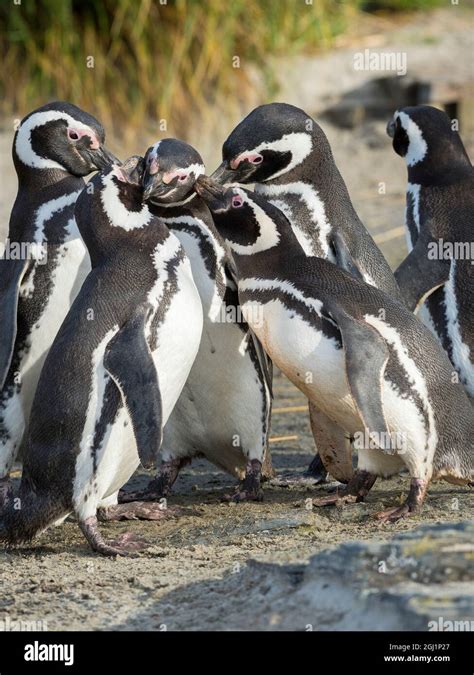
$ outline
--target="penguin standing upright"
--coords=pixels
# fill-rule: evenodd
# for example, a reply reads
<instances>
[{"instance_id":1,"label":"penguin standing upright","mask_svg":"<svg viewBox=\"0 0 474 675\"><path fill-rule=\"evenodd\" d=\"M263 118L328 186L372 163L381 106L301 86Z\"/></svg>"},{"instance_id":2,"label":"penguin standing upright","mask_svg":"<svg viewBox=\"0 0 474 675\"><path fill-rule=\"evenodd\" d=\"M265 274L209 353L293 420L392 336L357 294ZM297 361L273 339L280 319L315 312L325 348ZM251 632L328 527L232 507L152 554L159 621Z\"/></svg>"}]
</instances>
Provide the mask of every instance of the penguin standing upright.
<instances>
[{"instance_id":1,"label":"penguin standing upright","mask_svg":"<svg viewBox=\"0 0 474 675\"><path fill-rule=\"evenodd\" d=\"M104 148L104 129L95 118L70 103L54 102L37 109L24 118L15 134L12 153L19 185L10 220L7 246L0 266L0 506L9 489L9 472L21 443L42 365L59 327L90 268L89 258L74 219L74 204L84 185L84 176L117 160ZM7 251L22 247L21 257L6 256Z\"/></svg>"},{"instance_id":2,"label":"penguin standing upright","mask_svg":"<svg viewBox=\"0 0 474 675\"><path fill-rule=\"evenodd\" d=\"M397 110L386 130L392 138L394 151L404 158L408 168L408 183L406 199L406 217L407 239L410 253L395 272L396 277L408 305L413 311L420 310L420 317L440 340L469 395L474 398L474 270L473 262L474 170L458 133L445 113L431 106L417 106Z\"/></svg>"},{"instance_id":3,"label":"penguin standing upright","mask_svg":"<svg viewBox=\"0 0 474 675\"><path fill-rule=\"evenodd\" d=\"M235 493L225 497L234 501L261 499L260 477L265 468L271 403L271 384L265 355L251 335L248 326L238 315L240 310L235 284L229 274L229 260L221 237L215 227L209 209L193 190L196 178L205 172L202 158L193 147L176 139L163 139L147 150L145 158L144 193L151 211L163 221L181 242L190 259L194 278L203 304L204 326L200 348L183 391L164 429L162 460L158 475L144 491L120 494L120 502L159 499L168 494L181 468L196 456L202 456L234 476L244 478Z\"/></svg>"},{"instance_id":4,"label":"penguin standing upright","mask_svg":"<svg viewBox=\"0 0 474 675\"><path fill-rule=\"evenodd\" d=\"M285 215L261 196L240 188L223 188L205 177L199 177L195 187L211 210L217 227L232 250L238 279L239 296L244 315L274 362L307 397L355 441L359 456L359 467L349 485L345 497L361 501L379 476L390 476L406 466L411 476L410 492L405 503L378 514L383 521L395 521L414 512L422 503L431 479L442 478L455 483L468 483L474 478L474 412L463 387L452 379L449 359L432 334L400 301L358 279L326 260L305 255ZM253 317L260 315L262 321L254 322ZM336 502L340 495L328 499Z\"/></svg>"},{"instance_id":5,"label":"penguin standing upright","mask_svg":"<svg viewBox=\"0 0 474 675\"><path fill-rule=\"evenodd\" d=\"M285 103L273 103L257 107L239 123L224 143L222 150L223 162L211 177L219 183L255 183L255 190L285 213L305 254L330 260L356 277L401 300L401 295L393 274L387 262L359 218L353 206L344 181L335 163L328 140L319 125L301 109ZM310 403L310 421L317 448L331 464L331 475L346 482L352 474L350 449L342 430ZM306 474L319 482L324 481L327 474L317 454ZM340 461L337 466L331 461L336 456Z\"/></svg>"},{"instance_id":6,"label":"penguin standing upright","mask_svg":"<svg viewBox=\"0 0 474 675\"><path fill-rule=\"evenodd\" d=\"M145 517L156 519L167 514L160 504L109 505L111 499L134 472L140 462L149 469L155 463L161 444L162 430L180 394L198 350L202 328L202 309L189 262L179 241L142 203L141 174L142 158L132 158L122 167L113 167L94 177L91 182L92 190L84 189L76 203L76 216L78 225L91 257L92 268L59 331L45 361L32 407L20 489L21 509L15 509L11 498L1 516L0 537L11 544L27 541L40 531L73 511L92 549L109 556L140 548L143 544L127 534L115 542L104 541L97 527L97 507L102 504L101 517L106 520Z\"/></svg>"}]
</instances>

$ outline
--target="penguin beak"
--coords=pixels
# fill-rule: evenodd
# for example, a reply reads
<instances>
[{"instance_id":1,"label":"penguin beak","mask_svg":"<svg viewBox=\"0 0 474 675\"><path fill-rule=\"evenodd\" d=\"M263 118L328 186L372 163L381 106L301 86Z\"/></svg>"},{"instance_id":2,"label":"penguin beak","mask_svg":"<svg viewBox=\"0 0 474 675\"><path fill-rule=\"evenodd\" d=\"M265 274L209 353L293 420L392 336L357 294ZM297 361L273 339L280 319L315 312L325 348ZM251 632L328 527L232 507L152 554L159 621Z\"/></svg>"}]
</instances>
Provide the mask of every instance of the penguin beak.
<instances>
[{"instance_id":1,"label":"penguin beak","mask_svg":"<svg viewBox=\"0 0 474 675\"><path fill-rule=\"evenodd\" d=\"M90 152L89 153L93 166L99 170L103 169L110 165L121 165L121 161L103 146L100 146L98 149Z\"/></svg>"},{"instance_id":2,"label":"penguin beak","mask_svg":"<svg viewBox=\"0 0 474 675\"><path fill-rule=\"evenodd\" d=\"M226 185L226 184L238 182L237 170L232 170L227 168L227 163L223 161L220 165L213 173L209 178L214 181L220 185Z\"/></svg>"},{"instance_id":3,"label":"penguin beak","mask_svg":"<svg viewBox=\"0 0 474 675\"><path fill-rule=\"evenodd\" d=\"M143 200L148 201L162 197L170 191L170 186L162 182L162 174L149 174L148 171L145 171L142 182L143 190Z\"/></svg>"},{"instance_id":4,"label":"penguin beak","mask_svg":"<svg viewBox=\"0 0 474 675\"><path fill-rule=\"evenodd\" d=\"M194 188L197 193L208 206L211 211L224 210L228 207L227 206L225 195L226 190L220 185L205 175L201 175L197 179L194 185Z\"/></svg>"},{"instance_id":5,"label":"penguin beak","mask_svg":"<svg viewBox=\"0 0 474 675\"><path fill-rule=\"evenodd\" d=\"M393 118L388 122L387 126L386 131L389 137L394 138L396 126L395 120Z\"/></svg>"}]
</instances>

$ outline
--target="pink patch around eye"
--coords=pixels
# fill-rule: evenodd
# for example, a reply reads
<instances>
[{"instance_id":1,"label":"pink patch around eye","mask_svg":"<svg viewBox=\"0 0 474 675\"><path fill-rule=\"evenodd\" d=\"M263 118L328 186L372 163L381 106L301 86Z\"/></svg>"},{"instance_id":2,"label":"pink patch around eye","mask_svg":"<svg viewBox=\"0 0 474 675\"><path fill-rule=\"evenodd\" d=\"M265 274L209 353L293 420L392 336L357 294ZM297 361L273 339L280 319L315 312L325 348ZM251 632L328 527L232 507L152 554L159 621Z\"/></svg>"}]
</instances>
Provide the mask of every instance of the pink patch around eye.
<instances>
[{"instance_id":1,"label":"pink patch around eye","mask_svg":"<svg viewBox=\"0 0 474 675\"><path fill-rule=\"evenodd\" d=\"M70 140L76 141L85 136L87 136L90 140L90 145L91 149L98 149L100 146L100 142L96 134L92 130L84 129L68 128L68 136Z\"/></svg>"},{"instance_id":2,"label":"pink patch around eye","mask_svg":"<svg viewBox=\"0 0 474 675\"><path fill-rule=\"evenodd\" d=\"M263 156L258 153L252 152L243 153L236 158L230 161L230 165L231 169L237 169L240 164L244 161L249 161L250 163L257 164L261 163L263 160Z\"/></svg>"},{"instance_id":3,"label":"pink patch around eye","mask_svg":"<svg viewBox=\"0 0 474 675\"><path fill-rule=\"evenodd\" d=\"M243 205L243 201L241 197L236 195L237 196L233 196L232 201L232 205L234 208L238 208L242 206Z\"/></svg>"}]
</instances>

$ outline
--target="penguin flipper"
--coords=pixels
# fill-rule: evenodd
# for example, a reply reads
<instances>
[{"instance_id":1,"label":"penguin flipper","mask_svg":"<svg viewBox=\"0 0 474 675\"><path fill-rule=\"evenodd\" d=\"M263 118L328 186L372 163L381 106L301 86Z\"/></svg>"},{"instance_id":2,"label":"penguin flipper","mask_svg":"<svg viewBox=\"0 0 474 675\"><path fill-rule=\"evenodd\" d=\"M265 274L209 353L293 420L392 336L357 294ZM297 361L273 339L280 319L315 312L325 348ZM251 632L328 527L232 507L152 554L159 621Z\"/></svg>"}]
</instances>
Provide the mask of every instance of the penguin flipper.
<instances>
[{"instance_id":1,"label":"penguin flipper","mask_svg":"<svg viewBox=\"0 0 474 675\"><path fill-rule=\"evenodd\" d=\"M348 246L340 232L335 231L332 236L332 247L334 251L337 265L346 271L354 277L360 280L364 281L364 277L362 272L352 254Z\"/></svg>"},{"instance_id":2,"label":"penguin flipper","mask_svg":"<svg viewBox=\"0 0 474 675\"><path fill-rule=\"evenodd\" d=\"M3 387L8 373L12 357L17 330L17 321L18 301L21 281L28 265L28 260L16 260L2 259L0 262L0 325L1 329L0 350L0 391Z\"/></svg>"},{"instance_id":3,"label":"penguin flipper","mask_svg":"<svg viewBox=\"0 0 474 675\"><path fill-rule=\"evenodd\" d=\"M273 364L270 358L265 351L260 341L249 327L250 339L252 340L254 349L256 354L261 372L262 375L270 394L271 399L273 399Z\"/></svg>"},{"instance_id":4,"label":"penguin flipper","mask_svg":"<svg viewBox=\"0 0 474 675\"><path fill-rule=\"evenodd\" d=\"M253 331L248 326L248 329L253 346L258 362L262 376L269 391L271 399L273 399L273 365L269 356L268 356L259 340ZM236 290L238 287L238 280L236 268L233 258L230 255L226 265L226 275L229 283L235 285Z\"/></svg>"},{"instance_id":5,"label":"penguin flipper","mask_svg":"<svg viewBox=\"0 0 474 675\"><path fill-rule=\"evenodd\" d=\"M445 284L449 278L450 268L450 260L430 259L428 255L428 246L430 242L437 244L427 233L419 237L413 249L395 271L395 276L408 307L412 312L416 312L427 297L438 288Z\"/></svg>"},{"instance_id":6,"label":"penguin flipper","mask_svg":"<svg viewBox=\"0 0 474 675\"><path fill-rule=\"evenodd\" d=\"M384 412L382 396L383 377L389 354L385 341L379 333L371 326L361 320L356 319L340 308L330 308L330 312L336 321L340 330L345 354L346 374L352 396L364 426L369 433L377 432L379 439L389 438L389 431ZM379 445L380 449L384 449L383 445Z\"/></svg>"},{"instance_id":7,"label":"penguin flipper","mask_svg":"<svg viewBox=\"0 0 474 675\"><path fill-rule=\"evenodd\" d=\"M104 357L104 365L121 392L123 401L130 415L141 464L145 468L154 467L162 441L162 403L157 372L145 335L146 307L141 307L136 313L119 331L107 345Z\"/></svg>"}]
</instances>

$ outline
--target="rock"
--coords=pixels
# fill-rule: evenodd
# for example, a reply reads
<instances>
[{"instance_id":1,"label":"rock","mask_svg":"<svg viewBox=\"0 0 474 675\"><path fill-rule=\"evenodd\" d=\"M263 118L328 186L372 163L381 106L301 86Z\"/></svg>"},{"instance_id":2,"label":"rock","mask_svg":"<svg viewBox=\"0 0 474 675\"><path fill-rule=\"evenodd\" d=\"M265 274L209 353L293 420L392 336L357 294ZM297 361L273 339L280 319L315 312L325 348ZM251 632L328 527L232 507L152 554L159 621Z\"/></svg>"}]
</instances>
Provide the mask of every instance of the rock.
<instances>
[{"instance_id":1,"label":"rock","mask_svg":"<svg viewBox=\"0 0 474 675\"><path fill-rule=\"evenodd\" d=\"M160 614L166 601L176 608L172 618L166 618L170 630L187 629L199 619L201 631L208 629L220 621L220 630L263 630L322 631L355 630L378 631L385 630L406 631L449 630L450 622L463 622L464 630L474 628L474 589L470 581L474 556L474 523L465 523L428 525L396 535L387 542L368 543L348 542L333 549L325 550L311 557L308 564L282 565L263 563L250 560L240 573L228 573L223 579L204 583L200 593L193 593L193 601L189 603L189 586L183 598L180 589L167 596L152 609ZM145 617L138 615L135 619L139 624Z\"/></svg>"}]
</instances>

